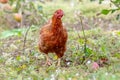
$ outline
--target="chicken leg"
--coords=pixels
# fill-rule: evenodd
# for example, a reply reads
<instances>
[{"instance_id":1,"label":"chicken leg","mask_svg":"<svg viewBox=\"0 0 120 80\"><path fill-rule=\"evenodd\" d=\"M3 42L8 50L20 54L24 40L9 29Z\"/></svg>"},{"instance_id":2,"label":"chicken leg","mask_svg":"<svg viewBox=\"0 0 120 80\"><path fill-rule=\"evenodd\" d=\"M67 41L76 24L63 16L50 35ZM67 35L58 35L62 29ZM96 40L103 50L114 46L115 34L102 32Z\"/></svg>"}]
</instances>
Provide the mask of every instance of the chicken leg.
<instances>
[{"instance_id":1,"label":"chicken leg","mask_svg":"<svg viewBox=\"0 0 120 80\"><path fill-rule=\"evenodd\" d=\"M58 58L57 66L59 67L60 65L61 60L62 59Z\"/></svg>"},{"instance_id":2,"label":"chicken leg","mask_svg":"<svg viewBox=\"0 0 120 80\"><path fill-rule=\"evenodd\" d=\"M46 61L45 65L49 65L50 66L52 64L49 58L48 54L46 54Z\"/></svg>"}]
</instances>

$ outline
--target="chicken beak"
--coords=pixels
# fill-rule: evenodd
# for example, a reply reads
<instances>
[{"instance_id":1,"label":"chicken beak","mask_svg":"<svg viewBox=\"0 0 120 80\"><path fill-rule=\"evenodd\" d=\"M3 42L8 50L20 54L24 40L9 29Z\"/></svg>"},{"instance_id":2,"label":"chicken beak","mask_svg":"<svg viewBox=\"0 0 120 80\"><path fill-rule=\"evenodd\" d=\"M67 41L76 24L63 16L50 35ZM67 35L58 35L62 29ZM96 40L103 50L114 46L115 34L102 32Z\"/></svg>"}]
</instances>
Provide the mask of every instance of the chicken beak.
<instances>
[{"instance_id":1,"label":"chicken beak","mask_svg":"<svg viewBox=\"0 0 120 80\"><path fill-rule=\"evenodd\" d=\"M59 18L62 18L64 16L64 12L61 12L60 16L59 14Z\"/></svg>"}]
</instances>

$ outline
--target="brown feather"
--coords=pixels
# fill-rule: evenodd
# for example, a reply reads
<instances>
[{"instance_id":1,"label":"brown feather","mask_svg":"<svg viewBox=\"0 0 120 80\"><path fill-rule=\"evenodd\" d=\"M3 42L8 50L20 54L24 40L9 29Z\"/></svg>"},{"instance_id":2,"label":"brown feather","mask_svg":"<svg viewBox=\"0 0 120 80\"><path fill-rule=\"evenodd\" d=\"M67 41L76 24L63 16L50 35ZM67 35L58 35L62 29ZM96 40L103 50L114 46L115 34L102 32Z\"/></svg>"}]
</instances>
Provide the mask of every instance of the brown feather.
<instances>
[{"instance_id":1,"label":"brown feather","mask_svg":"<svg viewBox=\"0 0 120 80\"><path fill-rule=\"evenodd\" d=\"M52 18L46 25L42 27L40 31L39 46L39 50L44 53L47 54L50 52L55 53L56 53L56 54L60 59L64 54L64 53L66 50L66 45L68 34L67 35L67 30L63 27L62 23L61 18L57 18L55 13Z\"/></svg>"}]
</instances>

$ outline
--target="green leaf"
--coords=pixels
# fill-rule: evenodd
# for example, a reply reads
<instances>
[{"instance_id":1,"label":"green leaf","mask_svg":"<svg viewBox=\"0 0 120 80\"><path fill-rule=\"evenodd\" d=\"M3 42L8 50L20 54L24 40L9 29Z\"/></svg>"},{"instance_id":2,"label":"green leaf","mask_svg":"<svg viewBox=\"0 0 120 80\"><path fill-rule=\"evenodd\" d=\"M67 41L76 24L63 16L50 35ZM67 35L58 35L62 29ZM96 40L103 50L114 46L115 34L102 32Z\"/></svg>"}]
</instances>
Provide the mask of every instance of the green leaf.
<instances>
[{"instance_id":1,"label":"green leaf","mask_svg":"<svg viewBox=\"0 0 120 80\"><path fill-rule=\"evenodd\" d=\"M0 35L0 39L8 38L9 37L14 36L18 36L18 37L22 36L23 32L27 29L13 29L11 30L7 30L1 33Z\"/></svg>"},{"instance_id":2,"label":"green leaf","mask_svg":"<svg viewBox=\"0 0 120 80\"><path fill-rule=\"evenodd\" d=\"M42 11L43 9L43 7L39 5L38 7L38 11Z\"/></svg>"},{"instance_id":3,"label":"green leaf","mask_svg":"<svg viewBox=\"0 0 120 80\"><path fill-rule=\"evenodd\" d=\"M20 56L17 56L16 59L17 60L19 61L21 58Z\"/></svg>"},{"instance_id":4,"label":"green leaf","mask_svg":"<svg viewBox=\"0 0 120 80\"><path fill-rule=\"evenodd\" d=\"M86 49L85 56L87 57L94 53L93 50L88 47Z\"/></svg>"},{"instance_id":5,"label":"green leaf","mask_svg":"<svg viewBox=\"0 0 120 80\"><path fill-rule=\"evenodd\" d=\"M113 9L112 8L111 13L113 13L117 10L115 9Z\"/></svg>"},{"instance_id":6,"label":"green leaf","mask_svg":"<svg viewBox=\"0 0 120 80\"><path fill-rule=\"evenodd\" d=\"M120 16L120 14L118 14L116 18L116 20L119 20Z\"/></svg>"},{"instance_id":7,"label":"green leaf","mask_svg":"<svg viewBox=\"0 0 120 80\"><path fill-rule=\"evenodd\" d=\"M99 0L99 4L103 3L101 2L105 0Z\"/></svg>"},{"instance_id":8,"label":"green leaf","mask_svg":"<svg viewBox=\"0 0 120 80\"><path fill-rule=\"evenodd\" d=\"M117 0L112 2L116 3L119 3L120 1L120 0Z\"/></svg>"},{"instance_id":9,"label":"green leaf","mask_svg":"<svg viewBox=\"0 0 120 80\"><path fill-rule=\"evenodd\" d=\"M120 37L120 31L116 33L118 34L116 35L119 35Z\"/></svg>"},{"instance_id":10,"label":"green leaf","mask_svg":"<svg viewBox=\"0 0 120 80\"><path fill-rule=\"evenodd\" d=\"M105 9L100 12L105 15L106 15L112 10L110 10Z\"/></svg>"}]
</instances>

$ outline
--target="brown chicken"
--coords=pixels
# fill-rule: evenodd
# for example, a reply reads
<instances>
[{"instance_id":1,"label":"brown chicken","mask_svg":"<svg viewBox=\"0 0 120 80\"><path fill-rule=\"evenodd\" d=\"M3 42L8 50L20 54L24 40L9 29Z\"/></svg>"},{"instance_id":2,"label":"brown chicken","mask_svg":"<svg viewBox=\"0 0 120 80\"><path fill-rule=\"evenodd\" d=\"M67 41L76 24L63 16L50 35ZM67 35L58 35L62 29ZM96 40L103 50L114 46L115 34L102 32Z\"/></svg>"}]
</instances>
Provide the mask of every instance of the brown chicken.
<instances>
[{"instance_id":1,"label":"brown chicken","mask_svg":"<svg viewBox=\"0 0 120 80\"><path fill-rule=\"evenodd\" d=\"M51 62L48 56L48 53L54 53L56 54L58 58L58 62L57 65L60 66L60 59L64 54L64 53L66 50L66 44L68 35L66 30L63 26L61 18L63 17L64 13L60 8L59 10L55 11L55 12L52 17L52 18L47 24L42 27L40 31L39 46L39 50L44 53L46 54L46 63L47 65L51 65Z\"/></svg>"}]
</instances>

